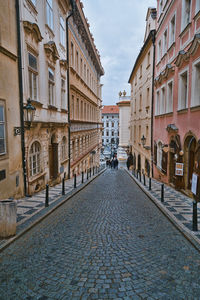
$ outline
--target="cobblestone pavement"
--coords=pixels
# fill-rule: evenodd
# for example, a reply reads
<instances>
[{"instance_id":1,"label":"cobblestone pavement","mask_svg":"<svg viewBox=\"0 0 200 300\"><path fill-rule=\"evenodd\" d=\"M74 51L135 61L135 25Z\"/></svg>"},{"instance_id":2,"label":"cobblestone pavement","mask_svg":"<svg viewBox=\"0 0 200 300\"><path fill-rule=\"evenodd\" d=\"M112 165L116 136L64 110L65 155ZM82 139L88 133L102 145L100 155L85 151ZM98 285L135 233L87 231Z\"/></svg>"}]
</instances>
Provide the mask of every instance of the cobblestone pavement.
<instances>
[{"instance_id":1,"label":"cobblestone pavement","mask_svg":"<svg viewBox=\"0 0 200 300\"><path fill-rule=\"evenodd\" d=\"M138 187L124 170L119 170L108 170L100 176L83 190L72 198L30 231L17 240L0 254L0 299L25 299L29 300L34 299L137 299L200 299L200 254L176 229Z\"/></svg>"}]
</instances>

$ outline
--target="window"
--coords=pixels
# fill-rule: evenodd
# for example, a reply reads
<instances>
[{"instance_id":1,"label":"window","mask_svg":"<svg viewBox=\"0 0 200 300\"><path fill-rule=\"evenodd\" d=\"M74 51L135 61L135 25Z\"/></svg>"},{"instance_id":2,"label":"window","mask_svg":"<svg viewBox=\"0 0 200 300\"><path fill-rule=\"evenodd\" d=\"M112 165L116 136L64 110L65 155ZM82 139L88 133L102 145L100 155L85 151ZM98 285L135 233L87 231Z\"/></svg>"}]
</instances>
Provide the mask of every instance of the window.
<instances>
[{"instance_id":1,"label":"window","mask_svg":"<svg viewBox=\"0 0 200 300\"><path fill-rule=\"evenodd\" d=\"M170 22L170 29L169 42L170 47L175 41L175 37L176 23L176 16L174 15Z\"/></svg>"},{"instance_id":2,"label":"window","mask_svg":"<svg viewBox=\"0 0 200 300\"><path fill-rule=\"evenodd\" d=\"M76 112L76 118L79 119L79 99L77 98Z\"/></svg>"},{"instance_id":3,"label":"window","mask_svg":"<svg viewBox=\"0 0 200 300\"><path fill-rule=\"evenodd\" d=\"M65 45L65 24L64 20L62 16L60 16L60 42L64 47Z\"/></svg>"},{"instance_id":4,"label":"window","mask_svg":"<svg viewBox=\"0 0 200 300\"><path fill-rule=\"evenodd\" d=\"M107 127L109 127L109 123L107 121L106 126Z\"/></svg>"},{"instance_id":5,"label":"window","mask_svg":"<svg viewBox=\"0 0 200 300\"><path fill-rule=\"evenodd\" d=\"M77 50L76 52L76 66L77 74L79 71L79 54Z\"/></svg>"},{"instance_id":6,"label":"window","mask_svg":"<svg viewBox=\"0 0 200 300\"><path fill-rule=\"evenodd\" d=\"M74 46L72 42L71 43L71 66L74 66Z\"/></svg>"},{"instance_id":7,"label":"window","mask_svg":"<svg viewBox=\"0 0 200 300\"><path fill-rule=\"evenodd\" d=\"M172 112L173 110L173 83L172 81L168 83L167 86L167 112Z\"/></svg>"},{"instance_id":8,"label":"window","mask_svg":"<svg viewBox=\"0 0 200 300\"><path fill-rule=\"evenodd\" d=\"M187 26L190 21L191 7L191 0L182 0L182 30Z\"/></svg>"},{"instance_id":9,"label":"window","mask_svg":"<svg viewBox=\"0 0 200 300\"><path fill-rule=\"evenodd\" d=\"M61 78L61 107L65 109L66 109L66 100L65 102L66 98L65 91L66 93L65 86L65 80Z\"/></svg>"},{"instance_id":10,"label":"window","mask_svg":"<svg viewBox=\"0 0 200 300\"><path fill-rule=\"evenodd\" d=\"M150 90L148 86L147 90L147 94L146 98L147 96L146 101L146 107L149 107L150 103Z\"/></svg>"},{"instance_id":11,"label":"window","mask_svg":"<svg viewBox=\"0 0 200 300\"><path fill-rule=\"evenodd\" d=\"M86 82L86 65L84 63L84 79Z\"/></svg>"},{"instance_id":12,"label":"window","mask_svg":"<svg viewBox=\"0 0 200 300\"><path fill-rule=\"evenodd\" d=\"M40 157L41 153L41 148L39 142L34 142L31 147L29 154L29 160L30 176L33 176L39 174L41 170L41 161Z\"/></svg>"},{"instance_id":13,"label":"window","mask_svg":"<svg viewBox=\"0 0 200 300\"><path fill-rule=\"evenodd\" d=\"M71 105L71 118L74 119L74 97L72 94Z\"/></svg>"},{"instance_id":14,"label":"window","mask_svg":"<svg viewBox=\"0 0 200 300\"><path fill-rule=\"evenodd\" d=\"M0 100L0 155L2 155L6 153L6 144L5 127L5 108L2 102Z\"/></svg>"},{"instance_id":15,"label":"window","mask_svg":"<svg viewBox=\"0 0 200 300\"><path fill-rule=\"evenodd\" d=\"M149 50L147 57L147 68L150 64L150 52Z\"/></svg>"},{"instance_id":16,"label":"window","mask_svg":"<svg viewBox=\"0 0 200 300\"><path fill-rule=\"evenodd\" d=\"M102 131L102 136L104 136L104 131Z\"/></svg>"},{"instance_id":17,"label":"window","mask_svg":"<svg viewBox=\"0 0 200 300\"><path fill-rule=\"evenodd\" d=\"M188 71L184 71L182 72L184 73L180 74L179 79L179 91L178 108L179 110L187 108L188 91Z\"/></svg>"},{"instance_id":18,"label":"window","mask_svg":"<svg viewBox=\"0 0 200 300\"><path fill-rule=\"evenodd\" d=\"M109 140L109 139L107 139L106 141L108 144Z\"/></svg>"},{"instance_id":19,"label":"window","mask_svg":"<svg viewBox=\"0 0 200 300\"><path fill-rule=\"evenodd\" d=\"M161 90L161 100L160 113L162 114L166 113L166 92L165 87L162 87Z\"/></svg>"},{"instance_id":20,"label":"window","mask_svg":"<svg viewBox=\"0 0 200 300\"><path fill-rule=\"evenodd\" d=\"M107 130L106 135L107 136L109 136L109 132Z\"/></svg>"},{"instance_id":21,"label":"window","mask_svg":"<svg viewBox=\"0 0 200 300\"><path fill-rule=\"evenodd\" d=\"M31 0L31 2L32 2L35 7L36 5L36 0Z\"/></svg>"},{"instance_id":22,"label":"window","mask_svg":"<svg viewBox=\"0 0 200 300\"><path fill-rule=\"evenodd\" d=\"M163 36L163 54L164 56L167 51L167 29L166 29Z\"/></svg>"},{"instance_id":23,"label":"window","mask_svg":"<svg viewBox=\"0 0 200 300\"><path fill-rule=\"evenodd\" d=\"M197 14L200 9L200 0L196 0L196 9L195 11Z\"/></svg>"},{"instance_id":24,"label":"window","mask_svg":"<svg viewBox=\"0 0 200 300\"><path fill-rule=\"evenodd\" d=\"M193 69L193 72L192 77L193 75L192 82L192 91L193 95L191 101L191 106L196 106L200 105L200 61L196 62L195 62Z\"/></svg>"},{"instance_id":25,"label":"window","mask_svg":"<svg viewBox=\"0 0 200 300\"><path fill-rule=\"evenodd\" d=\"M162 48L161 39L158 44L158 50L157 57L157 61L158 63L161 59L162 53Z\"/></svg>"},{"instance_id":26,"label":"window","mask_svg":"<svg viewBox=\"0 0 200 300\"><path fill-rule=\"evenodd\" d=\"M139 105L139 111L143 110L142 109L142 94L140 94Z\"/></svg>"},{"instance_id":27,"label":"window","mask_svg":"<svg viewBox=\"0 0 200 300\"><path fill-rule=\"evenodd\" d=\"M157 164L158 168L162 169L162 143L160 142L158 142L157 149Z\"/></svg>"},{"instance_id":28,"label":"window","mask_svg":"<svg viewBox=\"0 0 200 300\"><path fill-rule=\"evenodd\" d=\"M141 125L139 125L139 139L138 142L140 146L141 144Z\"/></svg>"},{"instance_id":29,"label":"window","mask_svg":"<svg viewBox=\"0 0 200 300\"><path fill-rule=\"evenodd\" d=\"M140 65L140 79L142 76L142 65Z\"/></svg>"},{"instance_id":30,"label":"window","mask_svg":"<svg viewBox=\"0 0 200 300\"><path fill-rule=\"evenodd\" d=\"M156 115L159 115L160 113L160 91L157 91L156 96Z\"/></svg>"},{"instance_id":31,"label":"window","mask_svg":"<svg viewBox=\"0 0 200 300\"><path fill-rule=\"evenodd\" d=\"M61 159L64 160L67 158L67 141L66 137L63 137L61 145Z\"/></svg>"},{"instance_id":32,"label":"window","mask_svg":"<svg viewBox=\"0 0 200 300\"><path fill-rule=\"evenodd\" d=\"M29 65L28 69L29 77L29 93L30 99L35 100L37 100L38 90L38 79L37 62L37 58L33 55L30 53L28 53L28 61Z\"/></svg>"},{"instance_id":33,"label":"window","mask_svg":"<svg viewBox=\"0 0 200 300\"><path fill-rule=\"evenodd\" d=\"M162 12L163 6L163 0L159 0L159 16Z\"/></svg>"},{"instance_id":34,"label":"window","mask_svg":"<svg viewBox=\"0 0 200 300\"><path fill-rule=\"evenodd\" d=\"M53 1L51 0L46 0L46 12L47 20L47 24L53 31Z\"/></svg>"},{"instance_id":35,"label":"window","mask_svg":"<svg viewBox=\"0 0 200 300\"><path fill-rule=\"evenodd\" d=\"M52 69L50 68L48 68L48 72L49 88L49 104L53 106L55 105L54 90L54 73Z\"/></svg>"},{"instance_id":36,"label":"window","mask_svg":"<svg viewBox=\"0 0 200 300\"><path fill-rule=\"evenodd\" d=\"M114 131L112 131L112 136L114 136Z\"/></svg>"},{"instance_id":37,"label":"window","mask_svg":"<svg viewBox=\"0 0 200 300\"><path fill-rule=\"evenodd\" d=\"M80 75L82 78L83 74L83 61L81 57L80 62Z\"/></svg>"},{"instance_id":38,"label":"window","mask_svg":"<svg viewBox=\"0 0 200 300\"><path fill-rule=\"evenodd\" d=\"M114 127L114 122L112 122L112 127Z\"/></svg>"}]
</instances>

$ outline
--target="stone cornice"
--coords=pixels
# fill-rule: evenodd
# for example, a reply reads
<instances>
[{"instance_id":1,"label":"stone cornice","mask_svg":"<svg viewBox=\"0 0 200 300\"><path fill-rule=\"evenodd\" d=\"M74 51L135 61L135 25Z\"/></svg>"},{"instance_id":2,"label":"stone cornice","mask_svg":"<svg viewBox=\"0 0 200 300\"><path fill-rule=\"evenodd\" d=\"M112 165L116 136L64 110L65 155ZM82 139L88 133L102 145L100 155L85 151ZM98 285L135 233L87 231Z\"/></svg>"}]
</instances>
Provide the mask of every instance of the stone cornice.
<instances>
[{"instance_id":1,"label":"stone cornice","mask_svg":"<svg viewBox=\"0 0 200 300\"><path fill-rule=\"evenodd\" d=\"M54 61L55 62L58 58L59 60L59 55L56 45L54 41L49 41L48 43L44 44L44 48L46 53L48 57L52 56L52 58Z\"/></svg>"},{"instance_id":2,"label":"stone cornice","mask_svg":"<svg viewBox=\"0 0 200 300\"><path fill-rule=\"evenodd\" d=\"M23 25L25 30L27 33L27 34L31 34L34 38L35 36L35 38L37 42L41 42L43 38L41 34L40 30L37 24L36 23L32 23L28 21L23 21Z\"/></svg>"},{"instance_id":3,"label":"stone cornice","mask_svg":"<svg viewBox=\"0 0 200 300\"><path fill-rule=\"evenodd\" d=\"M60 67L64 69L65 70L69 69L68 68L68 64L67 60L61 60L59 61L60 63Z\"/></svg>"},{"instance_id":4,"label":"stone cornice","mask_svg":"<svg viewBox=\"0 0 200 300\"><path fill-rule=\"evenodd\" d=\"M164 70L165 71L163 71L156 77L154 83L155 81L155 85L157 85L157 84L162 82L164 78L165 79L168 78L169 75L173 73L174 73L175 69L175 67L170 64L167 64Z\"/></svg>"}]
</instances>

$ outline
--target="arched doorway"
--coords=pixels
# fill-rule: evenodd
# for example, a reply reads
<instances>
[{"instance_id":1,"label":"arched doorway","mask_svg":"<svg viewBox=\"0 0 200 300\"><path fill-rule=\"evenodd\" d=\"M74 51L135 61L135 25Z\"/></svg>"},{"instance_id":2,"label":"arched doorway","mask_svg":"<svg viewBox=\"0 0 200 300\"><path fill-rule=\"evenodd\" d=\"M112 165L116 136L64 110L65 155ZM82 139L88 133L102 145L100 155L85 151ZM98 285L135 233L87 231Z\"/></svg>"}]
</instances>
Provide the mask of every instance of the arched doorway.
<instances>
[{"instance_id":1,"label":"arched doorway","mask_svg":"<svg viewBox=\"0 0 200 300\"><path fill-rule=\"evenodd\" d=\"M196 145L197 145L195 137L192 135L191 135L187 137L184 144L184 155L185 169L184 180L185 184L185 188L191 190L191 187L192 175L194 171L195 163L195 153Z\"/></svg>"},{"instance_id":2,"label":"arched doorway","mask_svg":"<svg viewBox=\"0 0 200 300\"><path fill-rule=\"evenodd\" d=\"M57 144L56 140L54 133L51 138L51 139L49 147L49 165L50 179L56 179L58 175L58 142Z\"/></svg>"},{"instance_id":3,"label":"arched doorway","mask_svg":"<svg viewBox=\"0 0 200 300\"><path fill-rule=\"evenodd\" d=\"M141 157L139 153L138 156L138 171L141 172Z\"/></svg>"}]
</instances>

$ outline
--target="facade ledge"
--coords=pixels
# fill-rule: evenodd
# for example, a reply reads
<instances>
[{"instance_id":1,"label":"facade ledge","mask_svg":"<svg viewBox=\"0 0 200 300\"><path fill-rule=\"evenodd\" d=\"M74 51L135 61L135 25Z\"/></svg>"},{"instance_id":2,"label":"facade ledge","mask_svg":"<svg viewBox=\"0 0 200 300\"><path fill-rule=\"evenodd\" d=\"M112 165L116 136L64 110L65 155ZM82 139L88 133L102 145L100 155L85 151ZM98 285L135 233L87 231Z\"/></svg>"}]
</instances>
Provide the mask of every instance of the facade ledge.
<instances>
[{"instance_id":1,"label":"facade ledge","mask_svg":"<svg viewBox=\"0 0 200 300\"><path fill-rule=\"evenodd\" d=\"M183 114L188 112L188 108L184 108L186 109L181 109L177 110L178 115L179 114Z\"/></svg>"},{"instance_id":2,"label":"facade ledge","mask_svg":"<svg viewBox=\"0 0 200 300\"><path fill-rule=\"evenodd\" d=\"M49 32L50 34L51 35L53 36L51 37L55 37L55 35L53 31L48 25L49 24L45 24L45 26Z\"/></svg>"},{"instance_id":3,"label":"facade ledge","mask_svg":"<svg viewBox=\"0 0 200 300\"><path fill-rule=\"evenodd\" d=\"M175 41L169 46L168 51L169 51L174 47L175 47L176 44Z\"/></svg>"},{"instance_id":4,"label":"facade ledge","mask_svg":"<svg viewBox=\"0 0 200 300\"><path fill-rule=\"evenodd\" d=\"M200 105L198 105L190 107L190 110L191 112L198 111L200 110Z\"/></svg>"},{"instance_id":5,"label":"facade ledge","mask_svg":"<svg viewBox=\"0 0 200 300\"><path fill-rule=\"evenodd\" d=\"M61 160L61 165L62 165L69 161L69 158L64 159L62 162Z\"/></svg>"},{"instance_id":6,"label":"facade ledge","mask_svg":"<svg viewBox=\"0 0 200 300\"><path fill-rule=\"evenodd\" d=\"M48 105L48 109L56 111L59 109L53 105Z\"/></svg>"},{"instance_id":7,"label":"facade ledge","mask_svg":"<svg viewBox=\"0 0 200 300\"><path fill-rule=\"evenodd\" d=\"M61 112L64 113L68 113L68 110L63 108L61 108Z\"/></svg>"},{"instance_id":8,"label":"facade ledge","mask_svg":"<svg viewBox=\"0 0 200 300\"><path fill-rule=\"evenodd\" d=\"M17 55L16 55L5 48L0 45L0 53L2 53L7 56L11 58L12 60L16 61L17 59Z\"/></svg>"},{"instance_id":9,"label":"facade ledge","mask_svg":"<svg viewBox=\"0 0 200 300\"><path fill-rule=\"evenodd\" d=\"M200 15L200 9L195 15L193 18L195 20L196 22L196 20Z\"/></svg>"},{"instance_id":10,"label":"facade ledge","mask_svg":"<svg viewBox=\"0 0 200 300\"><path fill-rule=\"evenodd\" d=\"M42 173L36 175L28 179L29 184L30 183L33 183L42 177L44 177L46 174L46 172L42 172Z\"/></svg>"},{"instance_id":11,"label":"facade ledge","mask_svg":"<svg viewBox=\"0 0 200 300\"><path fill-rule=\"evenodd\" d=\"M36 100L30 99L31 103L32 104L37 107L43 107L43 104L40 102Z\"/></svg>"}]
</instances>

